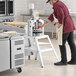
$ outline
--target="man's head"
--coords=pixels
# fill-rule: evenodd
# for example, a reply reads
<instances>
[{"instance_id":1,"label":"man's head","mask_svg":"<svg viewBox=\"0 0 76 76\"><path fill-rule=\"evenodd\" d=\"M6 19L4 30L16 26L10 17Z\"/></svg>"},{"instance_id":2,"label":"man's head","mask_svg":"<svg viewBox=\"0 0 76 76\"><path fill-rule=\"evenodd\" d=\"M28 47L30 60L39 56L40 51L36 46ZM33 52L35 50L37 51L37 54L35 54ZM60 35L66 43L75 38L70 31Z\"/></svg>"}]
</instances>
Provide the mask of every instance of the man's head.
<instances>
[{"instance_id":1,"label":"man's head","mask_svg":"<svg viewBox=\"0 0 76 76\"><path fill-rule=\"evenodd\" d=\"M59 0L49 0L45 3L51 3L49 4L54 5L54 3L55 3Z\"/></svg>"}]
</instances>

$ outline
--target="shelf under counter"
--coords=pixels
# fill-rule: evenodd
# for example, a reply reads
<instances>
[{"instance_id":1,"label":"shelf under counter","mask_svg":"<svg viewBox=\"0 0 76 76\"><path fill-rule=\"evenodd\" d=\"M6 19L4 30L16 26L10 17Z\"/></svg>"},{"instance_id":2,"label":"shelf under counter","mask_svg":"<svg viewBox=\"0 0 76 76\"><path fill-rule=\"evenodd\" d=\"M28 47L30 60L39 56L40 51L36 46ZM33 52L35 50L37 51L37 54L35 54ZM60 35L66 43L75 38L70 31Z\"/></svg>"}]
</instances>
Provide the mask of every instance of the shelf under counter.
<instances>
[{"instance_id":1,"label":"shelf under counter","mask_svg":"<svg viewBox=\"0 0 76 76\"><path fill-rule=\"evenodd\" d=\"M0 16L0 20L14 20L15 18L15 16L11 15L13 16Z\"/></svg>"}]
</instances>

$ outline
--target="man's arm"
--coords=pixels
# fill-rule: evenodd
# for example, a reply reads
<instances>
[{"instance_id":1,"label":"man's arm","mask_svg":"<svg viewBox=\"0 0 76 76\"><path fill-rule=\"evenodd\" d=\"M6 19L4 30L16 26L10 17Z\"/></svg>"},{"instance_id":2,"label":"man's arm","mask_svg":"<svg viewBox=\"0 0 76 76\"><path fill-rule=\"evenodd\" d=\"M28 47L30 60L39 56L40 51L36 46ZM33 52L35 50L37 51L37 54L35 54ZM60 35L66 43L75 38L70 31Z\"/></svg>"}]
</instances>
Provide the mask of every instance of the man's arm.
<instances>
[{"instance_id":1,"label":"man's arm","mask_svg":"<svg viewBox=\"0 0 76 76\"><path fill-rule=\"evenodd\" d=\"M43 27L51 21L52 22L54 20L53 13L47 18L48 19L44 22L45 23L40 26L39 25L39 29Z\"/></svg>"},{"instance_id":2,"label":"man's arm","mask_svg":"<svg viewBox=\"0 0 76 76\"><path fill-rule=\"evenodd\" d=\"M39 29L43 27L48 23L50 22L47 20L44 22L45 23L40 26L38 26L38 30Z\"/></svg>"}]
</instances>

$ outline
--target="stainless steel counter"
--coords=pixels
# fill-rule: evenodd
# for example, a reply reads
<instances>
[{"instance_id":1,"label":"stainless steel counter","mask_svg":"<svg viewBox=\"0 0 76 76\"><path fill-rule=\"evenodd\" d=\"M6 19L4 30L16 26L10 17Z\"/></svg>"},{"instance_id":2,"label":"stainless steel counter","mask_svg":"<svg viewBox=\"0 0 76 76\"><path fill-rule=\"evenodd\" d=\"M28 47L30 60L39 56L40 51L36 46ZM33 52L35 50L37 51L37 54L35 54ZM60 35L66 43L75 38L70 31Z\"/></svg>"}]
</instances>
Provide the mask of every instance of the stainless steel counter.
<instances>
[{"instance_id":1,"label":"stainless steel counter","mask_svg":"<svg viewBox=\"0 0 76 76\"><path fill-rule=\"evenodd\" d=\"M0 16L0 21L5 20L14 20L15 17L13 15L11 16Z\"/></svg>"}]
</instances>

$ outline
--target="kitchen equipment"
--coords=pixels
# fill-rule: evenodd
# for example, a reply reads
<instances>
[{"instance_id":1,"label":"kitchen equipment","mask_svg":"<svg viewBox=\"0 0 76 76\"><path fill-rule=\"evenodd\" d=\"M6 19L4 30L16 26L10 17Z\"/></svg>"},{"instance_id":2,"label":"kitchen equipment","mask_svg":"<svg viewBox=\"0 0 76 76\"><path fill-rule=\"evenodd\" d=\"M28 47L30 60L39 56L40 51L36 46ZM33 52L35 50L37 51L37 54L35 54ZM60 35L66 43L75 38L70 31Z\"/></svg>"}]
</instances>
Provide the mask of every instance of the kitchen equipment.
<instances>
[{"instance_id":1,"label":"kitchen equipment","mask_svg":"<svg viewBox=\"0 0 76 76\"><path fill-rule=\"evenodd\" d=\"M25 54L27 49L27 52L29 52L29 53L32 52L33 54L35 54L35 60L37 60L37 56L39 58L40 64L42 69L44 67L44 62L43 63L42 52L48 52L48 51L53 51L56 57L59 60L58 56L52 44L51 41L48 35L44 35L44 27L40 29L37 28L43 24L44 24L44 21L43 20L39 18L39 13L38 12L33 12L33 14L32 14L32 18L28 21L28 36L30 37L28 39L29 39L29 44L31 45L27 47L25 47ZM45 41L47 40L48 42ZM45 40L45 39L47 39ZM42 46L42 45L44 45ZM48 46L50 46L48 47ZM29 55L30 55L30 54ZM30 57L30 56L29 56Z\"/></svg>"},{"instance_id":2,"label":"kitchen equipment","mask_svg":"<svg viewBox=\"0 0 76 76\"><path fill-rule=\"evenodd\" d=\"M22 68L25 62L25 54L24 49L25 45L24 36L20 36L19 34L17 35L18 34L13 35L3 34L5 33L0 33L0 72L3 71L10 69L17 68L17 71L20 73L22 71L21 66Z\"/></svg>"},{"instance_id":3,"label":"kitchen equipment","mask_svg":"<svg viewBox=\"0 0 76 76\"><path fill-rule=\"evenodd\" d=\"M0 29L1 29L9 31L15 31L19 33L23 33L27 34L27 30L28 26L27 28L27 22L1 22L0 25ZM23 27L25 28L22 28Z\"/></svg>"},{"instance_id":4,"label":"kitchen equipment","mask_svg":"<svg viewBox=\"0 0 76 76\"><path fill-rule=\"evenodd\" d=\"M4 36L3 34L1 35L0 33L0 72L3 71L10 69L10 42L8 36Z\"/></svg>"},{"instance_id":5,"label":"kitchen equipment","mask_svg":"<svg viewBox=\"0 0 76 76\"><path fill-rule=\"evenodd\" d=\"M15 15L13 14L14 12L13 6L14 4L14 0L0 0L0 16L6 16Z\"/></svg>"},{"instance_id":6,"label":"kitchen equipment","mask_svg":"<svg viewBox=\"0 0 76 76\"><path fill-rule=\"evenodd\" d=\"M38 29L38 26L42 25L44 22L43 20L39 18L40 19L30 19L28 22L28 36L36 36L34 35L38 36L36 35L40 36L38 35L44 35L44 28Z\"/></svg>"},{"instance_id":7,"label":"kitchen equipment","mask_svg":"<svg viewBox=\"0 0 76 76\"><path fill-rule=\"evenodd\" d=\"M47 49L47 51L52 50L54 51L55 55L57 58L58 60L58 57L53 46L49 37L45 35L44 34L44 28L38 29L38 26L42 25L44 22L41 18L40 20L38 13L33 13L38 15L31 16L33 17L28 21L28 25L26 28L26 26L23 28L19 27L21 26L19 24L18 27L14 26L15 25L9 24L7 22L7 25L5 24L7 28L8 29L13 31L12 28L15 28L14 31L18 32L16 31L21 32L24 28L25 32L24 31L25 36L24 39L25 37L25 56L29 56L29 60L30 58L30 57L33 53L35 56L35 58L36 60L38 55L40 62L42 68L44 66L42 57L41 52L44 51L44 53ZM44 46L44 44L48 44L52 46L49 47L49 50L48 47L44 48L41 49L41 46L38 46L42 43ZM42 42L39 42L39 39L45 39L46 37L49 42L48 43ZM14 48L18 47L13 43L16 41L13 41L11 42L13 46L11 46L12 49L18 51L18 50ZM11 63L14 65L11 67L17 67L17 63ZM0 28L6 29L4 25L4 27L2 26L0 26ZM14 60L11 62L15 62L16 60L16 58L11 60ZM18 41L18 43L20 42L22 41ZM16 54L18 53L16 52L15 52ZM19 56L19 55L17 56L18 58ZM21 58L22 56L23 55L20 56ZM11 27L9 26L12 25ZM20 49L22 48L17 48ZM12 54L14 54L13 52ZM13 56L12 58L14 58ZM9 27L11 28L8 28Z\"/></svg>"},{"instance_id":8,"label":"kitchen equipment","mask_svg":"<svg viewBox=\"0 0 76 76\"><path fill-rule=\"evenodd\" d=\"M0 16L5 16L6 14L6 0L0 0Z\"/></svg>"}]
</instances>

